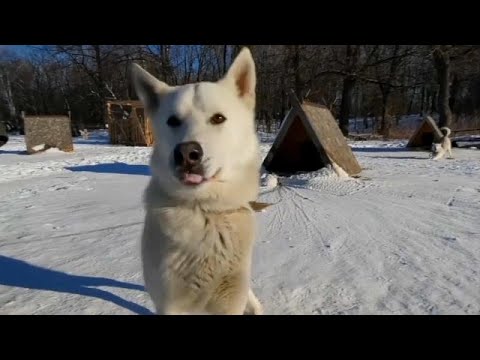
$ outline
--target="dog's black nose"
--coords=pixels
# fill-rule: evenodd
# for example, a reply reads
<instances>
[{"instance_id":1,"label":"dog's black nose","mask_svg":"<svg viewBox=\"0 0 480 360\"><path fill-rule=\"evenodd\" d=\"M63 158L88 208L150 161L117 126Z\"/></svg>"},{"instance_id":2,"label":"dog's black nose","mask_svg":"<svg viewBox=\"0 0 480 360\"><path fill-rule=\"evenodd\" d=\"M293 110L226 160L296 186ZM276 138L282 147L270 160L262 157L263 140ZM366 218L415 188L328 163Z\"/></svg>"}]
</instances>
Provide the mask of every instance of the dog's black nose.
<instances>
[{"instance_id":1,"label":"dog's black nose","mask_svg":"<svg viewBox=\"0 0 480 360\"><path fill-rule=\"evenodd\" d=\"M174 161L177 166L183 165L187 165L194 166L200 164L202 160L203 155L203 151L201 145L197 142L187 142L179 144L175 147L174 152Z\"/></svg>"}]
</instances>

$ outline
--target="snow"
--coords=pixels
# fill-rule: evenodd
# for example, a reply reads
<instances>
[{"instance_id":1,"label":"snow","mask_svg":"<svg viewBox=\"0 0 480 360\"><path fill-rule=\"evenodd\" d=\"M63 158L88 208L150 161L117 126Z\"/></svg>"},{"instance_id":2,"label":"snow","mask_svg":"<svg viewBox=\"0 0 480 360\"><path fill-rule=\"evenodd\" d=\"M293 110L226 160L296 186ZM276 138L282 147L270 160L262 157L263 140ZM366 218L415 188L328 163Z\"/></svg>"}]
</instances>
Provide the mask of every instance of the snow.
<instances>
[{"instance_id":1,"label":"snow","mask_svg":"<svg viewBox=\"0 0 480 360\"><path fill-rule=\"evenodd\" d=\"M426 152L404 151L405 141L386 142L370 141L349 143L364 170L360 178L338 178L332 168L286 178L278 177L278 186L263 187L260 201L274 204L258 216L258 234L253 263L253 287L268 314L480 314L480 150L453 148L454 160L430 161ZM26 156L23 136L13 136L0 152L0 314L149 314L154 309L143 289L139 253L139 242L144 214L141 199L149 178L148 160L151 148L110 146L104 133L92 133L88 140L75 139L75 153L49 152ZM272 134L260 133L261 149L265 157L273 140Z\"/></svg>"},{"instance_id":2,"label":"snow","mask_svg":"<svg viewBox=\"0 0 480 360\"><path fill-rule=\"evenodd\" d=\"M45 144L42 144L32 147L32 150L37 151L43 150L45 148Z\"/></svg>"}]
</instances>

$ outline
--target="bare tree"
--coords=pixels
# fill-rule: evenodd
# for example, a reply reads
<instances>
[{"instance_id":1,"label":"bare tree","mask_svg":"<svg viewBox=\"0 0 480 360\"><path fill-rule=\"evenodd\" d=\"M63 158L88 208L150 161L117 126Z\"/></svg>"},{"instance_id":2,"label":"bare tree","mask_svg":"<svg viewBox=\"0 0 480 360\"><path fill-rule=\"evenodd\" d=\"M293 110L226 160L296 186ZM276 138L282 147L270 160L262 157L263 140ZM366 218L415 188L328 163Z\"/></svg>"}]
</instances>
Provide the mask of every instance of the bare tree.
<instances>
[{"instance_id":1,"label":"bare tree","mask_svg":"<svg viewBox=\"0 0 480 360\"><path fill-rule=\"evenodd\" d=\"M432 52L433 63L436 71L439 88L438 99L439 126L444 126L451 127L452 123L451 96L451 89L452 83L451 74L452 62L461 60L466 56L479 49L479 45L463 45L459 46L451 45L434 45Z\"/></svg>"},{"instance_id":2,"label":"bare tree","mask_svg":"<svg viewBox=\"0 0 480 360\"><path fill-rule=\"evenodd\" d=\"M398 126L401 115L408 113L428 113L440 116L440 125L451 124L459 116L473 119L480 110L480 56L477 45L270 45L245 45L251 48L257 66L257 119L259 128L274 131L290 107L288 94L292 88L300 99L308 93L308 100L325 104L338 119L343 133L348 136L350 118L354 116L366 119L379 119L379 131L388 137L395 117ZM130 62L137 62L162 80L174 86L197 81L214 81L224 75L233 59L244 45L52 45L35 47L35 51L28 58L2 55L0 59L0 115L10 117L21 111L32 113L55 113L71 111L74 121L94 125L103 123L105 101L111 98L137 98L128 74Z\"/></svg>"}]
</instances>

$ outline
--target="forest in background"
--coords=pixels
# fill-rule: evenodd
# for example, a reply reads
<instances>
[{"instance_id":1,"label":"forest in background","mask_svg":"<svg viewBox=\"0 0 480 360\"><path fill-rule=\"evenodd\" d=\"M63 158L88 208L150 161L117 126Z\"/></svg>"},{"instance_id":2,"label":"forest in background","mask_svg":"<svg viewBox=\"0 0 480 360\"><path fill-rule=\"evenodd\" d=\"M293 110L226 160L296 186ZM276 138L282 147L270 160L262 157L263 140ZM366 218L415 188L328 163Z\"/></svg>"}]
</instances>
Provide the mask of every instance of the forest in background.
<instances>
[{"instance_id":1,"label":"forest in background","mask_svg":"<svg viewBox=\"0 0 480 360\"><path fill-rule=\"evenodd\" d=\"M16 123L21 112L31 115L70 114L75 126L92 128L105 126L105 101L113 99L122 100L137 99L129 75L129 63L137 62L154 75L171 85L178 85L200 81L214 81L224 75L233 59L243 46L251 48L257 66L257 98L256 117L258 126L267 131L276 130L289 108L289 94L292 89L299 98L323 104L331 110L345 136L349 131L349 118L370 118L374 133L389 137L397 127L400 117L407 114L432 115L439 119L439 125L454 128L480 128L480 45L54 45L32 46L27 55L14 52L4 47L0 47L0 120Z\"/></svg>"}]
</instances>

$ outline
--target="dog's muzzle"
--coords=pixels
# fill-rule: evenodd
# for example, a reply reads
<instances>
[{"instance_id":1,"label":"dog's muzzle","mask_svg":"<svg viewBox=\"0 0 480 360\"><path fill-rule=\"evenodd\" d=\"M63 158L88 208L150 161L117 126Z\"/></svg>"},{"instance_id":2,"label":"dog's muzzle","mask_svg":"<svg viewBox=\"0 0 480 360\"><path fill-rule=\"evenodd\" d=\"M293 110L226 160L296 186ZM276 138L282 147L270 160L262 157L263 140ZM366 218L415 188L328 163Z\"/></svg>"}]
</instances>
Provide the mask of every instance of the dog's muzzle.
<instances>
[{"instance_id":1,"label":"dog's muzzle","mask_svg":"<svg viewBox=\"0 0 480 360\"><path fill-rule=\"evenodd\" d=\"M201 184L204 180L204 168L202 164L203 156L204 154L201 146L198 142L193 141L189 142L181 143L174 148L173 157L175 168L177 172L177 175L180 181L187 185L196 185Z\"/></svg>"},{"instance_id":2,"label":"dog's muzzle","mask_svg":"<svg viewBox=\"0 0 480 360\"><path fill-rule=\"evenodd\" d=\"M188 142L179 144L175 147L174 152L174 160L175 166L192 167L198 166L201 162L203 157L203 150L201 146L198 142L192 142Z\"/></svg>"}]
</instances>

